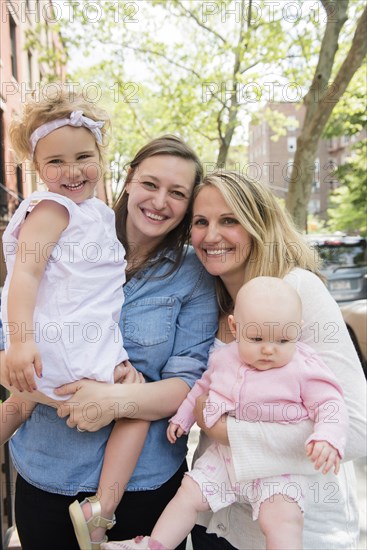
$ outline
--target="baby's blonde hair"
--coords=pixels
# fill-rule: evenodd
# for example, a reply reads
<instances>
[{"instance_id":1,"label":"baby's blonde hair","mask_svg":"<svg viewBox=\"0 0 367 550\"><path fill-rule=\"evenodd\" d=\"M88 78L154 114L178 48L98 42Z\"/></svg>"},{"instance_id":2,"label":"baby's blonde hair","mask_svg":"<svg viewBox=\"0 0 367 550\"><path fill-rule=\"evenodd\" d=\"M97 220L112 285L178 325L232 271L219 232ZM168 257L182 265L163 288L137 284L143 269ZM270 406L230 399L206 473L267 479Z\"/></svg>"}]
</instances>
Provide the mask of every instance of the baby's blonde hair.
<instances>
[{"instance_id":1,"label":"baby's blonde hair","mask_svg":"<svg viewBox=\"0 0 367 550\"><path fill-rule=\"evenodd\" d=\"M95 121L104 121L105 123L101 129L102 137L102 144L96 144L99 152L101 163L104 164L105 160L108 131L110 127L110 119L106 112L95 104L87 101L83 95L60 89L54 91L44 88L38 95L24 104L21 116L15 116L10 124L9 131L10 140L18 162L20 163L26 160L33 161L30 140L32 133L43 124L55 120L69 117L73 111L82 111L83 115Z\"/></svg>"},{"instance_id":2,"label":"baby's blonde hair","mask_svg":"<svg viewBox=\"0 0 367 550\"><path fill-rule=\"evenodd\" d=\"M297 291L288 283L283 279L276 277L260 276L252 279L243 285L240 289L237 294L234 311L235 317L238 313L238 310L243 306L241 301L253 300L256 305L262 301L269 304L275 305L280 310L285 307L289 307L293 311L295 318L300 321L302 316L302 304L301 299Z\"/></svg>"}]
</instances>

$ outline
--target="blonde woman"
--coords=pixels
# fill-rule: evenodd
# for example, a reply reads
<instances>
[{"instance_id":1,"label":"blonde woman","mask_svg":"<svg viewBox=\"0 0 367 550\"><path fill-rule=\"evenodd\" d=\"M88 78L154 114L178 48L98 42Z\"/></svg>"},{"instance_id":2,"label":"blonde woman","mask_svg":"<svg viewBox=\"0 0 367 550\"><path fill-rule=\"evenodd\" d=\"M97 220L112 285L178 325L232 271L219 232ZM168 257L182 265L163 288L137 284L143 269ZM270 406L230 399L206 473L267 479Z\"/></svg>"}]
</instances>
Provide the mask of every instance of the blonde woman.
<instances>
[{"instance_id":1,"label":"blonde woman","mask_svg":"<svg viewBox=\"0 0 367 550\"><path fill-rule=\"evenodd\" d=\"M306 496L307 510L305 517L303 544L306 549L337 549L356 548L358 537L358 513L354 470L352 460L365 455L365 382L362 369L338 307L319 277L317 260L280 206L270 190L259 182L251 181L236 172L218 170L208 175L196 191L193 211L192 242L198 257L209 273L216 277L217 292L221 313L214 347L218 348L233 341L233 336L227 328L226 317L232 313L238 291L245 282L259 276L281 277L297 290L302 300L303 322L301 341L311 346L334 373L343 390L349 416L349 435L346 446L346 455L339 474L315 475L314 465L305 457L304 442L312 432L312 423L308 421L291 426L253 422L237 422L232 416L224 416L210 430L206 427L201 414L202 402L197 404L196 411L200 427L204 430L197 452L198 458L209 444L209 437L231 447L237 482L242 482L257 477L266 477L288 473L312 475ZM265 548L265 540L257 523L253 522L250 504L237 502L219 512L202 514L192 534L194 550L235 549L247 550Z\"/></svg>"}]
</instances>

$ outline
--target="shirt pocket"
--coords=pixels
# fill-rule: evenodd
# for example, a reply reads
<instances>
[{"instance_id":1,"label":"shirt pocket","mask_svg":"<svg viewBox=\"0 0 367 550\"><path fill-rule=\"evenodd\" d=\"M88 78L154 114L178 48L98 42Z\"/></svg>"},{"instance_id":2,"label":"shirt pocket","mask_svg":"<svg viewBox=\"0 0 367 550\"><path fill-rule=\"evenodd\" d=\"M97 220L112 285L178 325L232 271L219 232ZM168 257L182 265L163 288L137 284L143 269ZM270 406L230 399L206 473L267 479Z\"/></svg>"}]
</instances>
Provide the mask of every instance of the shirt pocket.
<instances>
[{"instance_id":1,"label":"shirt pocket","mask_svg":"<svg viewBox=\"0 0 367 550\"><path fill-rule=\"evenodd\" d=\"M155 297L143 299L130 303L122 308L122 313L121 317L122 323L122 330L124 341L129 340L142 346L150 346L160 344L167 341L172 330L175 300L170 297Z\"/></svg>"}]
</instances>

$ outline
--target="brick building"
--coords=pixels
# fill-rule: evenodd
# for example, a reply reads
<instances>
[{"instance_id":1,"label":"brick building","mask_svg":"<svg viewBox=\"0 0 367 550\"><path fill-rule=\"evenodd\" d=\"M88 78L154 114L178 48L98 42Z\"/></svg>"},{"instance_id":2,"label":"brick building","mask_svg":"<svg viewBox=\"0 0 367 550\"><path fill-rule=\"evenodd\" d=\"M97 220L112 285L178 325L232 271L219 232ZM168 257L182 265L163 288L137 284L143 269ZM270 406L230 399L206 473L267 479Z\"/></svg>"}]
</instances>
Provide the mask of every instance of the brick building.
<instances>
[{"instance_id":1,"label":"brick building","mask_svg":"<svg viewBox=\"0 0 367 550\"><path fill-rule=\"evenodd\" d=\"M64 77L65 71L64 64L53 56L52 66L47 60L49 53L56 50L60 55L64 50L61 37L50 22L54 20L52 0L0 0L0 202L0 239L7 222L22 198L30 194L36 187L36 182L25 162L21 167L17 166L11 150L8 135L8 128L12 115L20 111L23 102L40 82L49 80L49 75L60 80ZM0 460L1 464L0 533L0 548L16 548L16 532L7 528L13 524L13 472L9 460L8 447L1 447ZM3 284L6 272L0 244L0 288ZM36 39L32 42L28 41L32 32ZM1 399L5 398L5 389L1 388ZM64 55L58 56L61 61ZM13 535L10 542L9 535Z\"/></svg>"},{"instance_id":2,"label":"brick building","mask_svg":"<svg viewBox=\"0 0 367 550\"><path fill-rule=\"evenodd\" d=\"M293 167L298 135L302 126L306 108L301 104L285 102L274 102L266 105L263 110L264 118L260 123L251 123L249 130L249 165L251 169L251 175L270 185L276 194L282 198L286 197L288 186L288 178ZM337 187L338 183L335 176L336 168L344 163L350 151L350 145L359 138L355 137L351 140L343 136L326 140L322 139L319 141L315 165L310 167L313 177L312 193L310 198L308 212L322 217L326 216L329 192ZM275 138L275 133L271 127L271 121L275 115L275 111L286 117L286 122L283 135ZM257 120L261 119L261 111L257 116Z\"/></svg>"},{"instance_id":3,"label":"brick building","mask_svg":"<svg viewBox=\"0 0 367 550\"><path fill-rule=\"evenodd\" d=\"M1 0L0 84L0 128L1 140L0 163L0 217L5 222L13 212L22 196L28 196L35 188L36 184L35 179L26 165L17 168L9 143L7 131L12 115L20 110L22 104L38 86L40 82L58 79L62 80L65 75L65 66L62 61L63 56L58 55L59 61L51 54L55 52L62 53L64 49L61 37L52 23L56 22L53 10L52 0ZM37 34L37 39L32 41L30 39L32 32Z\"/></svg>"},{"instance_id":4,"label":"brick building","mask_svg":"<svg viewBox=\"0 0 367 550\"><path fill-rule=\"evenodd\" d=\"M61 36L55 29L56 18L53 9L52 0L0 0L0 40L0 238L9 219L22 199L36 189L36 178L27 162L17 166L8 138L8 129L12 116L21 110L23 102L31 97L32 91L39 89L40 83L52 80L62 80L65 76L65 52ZM5 280L5 268L2 255L2 247L0 247L0 288ZM57 52L57 56L52 54Z\"/></svg>"}]
</instances>

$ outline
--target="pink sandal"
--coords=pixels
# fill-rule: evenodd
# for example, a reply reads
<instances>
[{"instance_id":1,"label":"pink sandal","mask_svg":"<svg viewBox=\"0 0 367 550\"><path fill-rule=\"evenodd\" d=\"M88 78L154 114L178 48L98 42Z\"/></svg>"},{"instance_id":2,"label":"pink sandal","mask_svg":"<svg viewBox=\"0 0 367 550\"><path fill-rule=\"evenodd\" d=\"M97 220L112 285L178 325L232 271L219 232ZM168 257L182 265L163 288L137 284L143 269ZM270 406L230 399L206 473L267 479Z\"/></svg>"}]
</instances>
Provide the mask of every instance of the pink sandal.
<instances>
[{"instance_id":1,"label":"pink sandal","mask_svg":"<svg viewBox=\"0 0 367 550\"><path fill-rule=\"evenodd\" d=\"M136 538L124 541L116 542L112 541L107 543L101 543L101 550L136 550L134 549L143 550L169 550L159 542L149 537L138 536Z\"/></svg>"}]
</instances>

